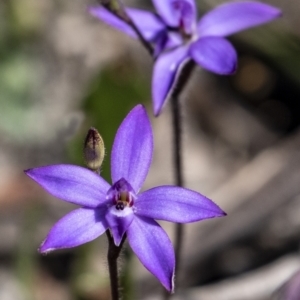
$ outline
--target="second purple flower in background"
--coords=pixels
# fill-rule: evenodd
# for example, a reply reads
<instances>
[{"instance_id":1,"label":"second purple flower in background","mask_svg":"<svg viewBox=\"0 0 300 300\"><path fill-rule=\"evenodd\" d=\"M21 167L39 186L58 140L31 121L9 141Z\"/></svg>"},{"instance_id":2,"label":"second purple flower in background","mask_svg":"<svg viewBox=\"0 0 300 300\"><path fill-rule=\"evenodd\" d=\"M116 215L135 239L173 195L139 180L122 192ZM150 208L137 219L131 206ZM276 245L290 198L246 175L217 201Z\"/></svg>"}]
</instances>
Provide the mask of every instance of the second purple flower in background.
<instances>
[{"instance_id":1,"label":"second purple flower in background","mask_svg":"<svg viewBox=\"0 0 300 300\"><path fill-rule=\"evenodd\" d=\"M182 66L191 59L204 68L212 72L223 75L235 73L237 63L237 54L231 43L225 37L243 30L260 25L278 18L282 14L279 9L263 3L249 1L228 3L221 5L207 13L197 22L197 8L194 0L152 0L158 14L138 9L126 8L126 11L143 35L145 39L155 46L155 61L152 79L152 92L154 115L159 115L163 106L173 90ZM136 34L129 25L103 7L98 6L89 8L90 13L110 25L136 38Z\"/></svg>"}]
</instances>

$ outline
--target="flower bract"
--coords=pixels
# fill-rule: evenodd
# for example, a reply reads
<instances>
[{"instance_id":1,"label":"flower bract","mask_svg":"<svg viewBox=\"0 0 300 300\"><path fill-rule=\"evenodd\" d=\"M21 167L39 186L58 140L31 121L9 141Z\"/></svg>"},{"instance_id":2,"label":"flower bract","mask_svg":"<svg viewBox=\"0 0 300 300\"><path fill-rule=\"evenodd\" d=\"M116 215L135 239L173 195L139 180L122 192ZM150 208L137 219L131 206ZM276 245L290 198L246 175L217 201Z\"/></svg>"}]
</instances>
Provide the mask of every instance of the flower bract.
<instances>
[{"instance_id":1,"label":"flower bract","mask_svg":"<svg viewBox=\"0 0 300 300\"><path fill-rule=\"evenodd\" d=\"M115 245L119 245L126 232L129 244L141 262L152 274L156 276L167 290L173 291L174 287L173 283L175 262L173 247L166 233L155 220L163 220L180 223L194 222L204 219L224 216L225 214L216 204L204 196L192 190L174 186L159 186L140 193L142 186L148 173L152 159L153 141L151 125L145 109L142 105L138 105L129 113L120 126L115 137L111 155L111 168L112 186L99 175L83 167L72 165L52 165L25 170L26 174L38 183L52 195L61 199L81 206L65 216L54 225L39 249L40 252L45 253L58 249L74 247L93 240L108 230L112 233Z\"/></svg>"},{"instance_id":2,"label":"flower bract","mask_svg":"<svg viewBox=\"0 0 300 300\"><path fill-rule=\"evenodd\" d=\"M158 14L128 7L126 11L147 41L153 44L155 48L154 55L156 59L152 79L152 92L154 115L159 115L163 106L174 88L180 71L185 63L191 59L205 69L217 74L225 75L234 73L237 65L237 54L231 43L225 37L243 30L266 23L275 19L281 15L281 11L274 7L263 3L248 1L227 3L219 6L205 14L201 19L197 22L197 10L194 0L152 0ZM104 8L98 6L89 8L91 14L108 24L136 38L136 34L129 25Z\"/></svg>"}]
</instances>

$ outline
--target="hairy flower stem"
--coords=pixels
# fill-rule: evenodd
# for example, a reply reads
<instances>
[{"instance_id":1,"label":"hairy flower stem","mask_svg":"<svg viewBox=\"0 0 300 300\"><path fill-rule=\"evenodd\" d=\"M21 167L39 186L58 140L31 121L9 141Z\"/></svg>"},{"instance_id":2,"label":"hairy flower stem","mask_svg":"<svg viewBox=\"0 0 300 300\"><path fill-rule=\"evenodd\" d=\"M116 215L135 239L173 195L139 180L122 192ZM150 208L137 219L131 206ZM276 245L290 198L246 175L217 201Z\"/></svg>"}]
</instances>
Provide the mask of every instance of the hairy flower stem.
<instances>
[{"instance_id":1,"label":"hairy flower stem","mask_svg":"<svg viewBox=\"0 0 300 300\"><path fill-rule=\"evenodd\" d=\"M120 245L119 246L115 246L113 238L109 230L107 230L106 233L108 240L108 251L107 255L109 271L110 280L111 292L111 299L114 300L118 300L120 299L119 286L119 280L117 262L119 256L123 245L126 239L125 235L122 240Z\"/></svg>"}]
</instances>

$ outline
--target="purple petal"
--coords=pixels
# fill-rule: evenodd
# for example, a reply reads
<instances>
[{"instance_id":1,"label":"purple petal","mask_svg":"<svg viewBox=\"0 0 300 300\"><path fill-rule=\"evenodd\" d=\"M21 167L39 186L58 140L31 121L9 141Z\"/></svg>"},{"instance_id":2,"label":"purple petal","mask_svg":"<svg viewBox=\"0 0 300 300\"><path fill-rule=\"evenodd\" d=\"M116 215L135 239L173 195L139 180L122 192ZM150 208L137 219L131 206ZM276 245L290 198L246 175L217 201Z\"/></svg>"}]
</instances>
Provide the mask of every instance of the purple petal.
<instances>
[{"instance_id":1,"label":"purple petal","mask_svg":"<svg viewBox=\"0 0 300 300\"><path fill-rule=\"evenodd\" d=\"M131 8L126 8L126 12L127 12L129 16L139 29L143 35L146 40L152 40L160 31L165 29L165 24L153 13L142 10ZM137 36L133 29L129 25L106 9L101 6L95 6L88 9L89 13L101 20L107 24L125 33L134 38L137 38Z\"/></svg>"},{"instance_id":2,"label":"purple petal","mask_svg":"<svg viewBox=\"0 0 300 300\"><path fill-rule=\"evenodd\" d=\"M184 41L181 35L177 32L171 32L173 31L169 32L168 33L168 40L166 44L165 49L169 49L177 47L184 44Z\"/></svg>"},{"instance_id":3,"label":"purple petal","mask_svg":"<svg viewBox=\"0 0 300 300\"><path fill-rule=\"evenodd\" d=\"M106 203L106 192L109 190L110 186L103 178L89 170L75 165L53 165L30 169L25 171L25 173L39 184L52 195L68 202L92 208L102 205Z\"/></svg>"},{"instance_id":4,"label":"purple petal","mask_svg":"<svg viewBox=\"0 0 300 300\"><path fill-rule=\"evenodd\" d=\"M153 3L158 13L168 26L175 27L184 26L185 32L189 34L192 33L193 28L196 24L195 25L196 19L196 8L194 0L153 0Z\"/></svg>"},{"instance_id":5,"label":"purple petal","mask_svg":"<svg viewBox=\"0 0 300 300\"><path fill-rule=\"evenodd\" d=\"M128 207L126 207L122 210L117 210L115 206L113 206L108 209L105 218L112 233L114 240L115 246L119 246L123 237L124 233L125 233L132 222L134 217L133 213L132 208Z\"/></svg>"},{"instance_id":6,"label":"purple petal","mask_svg":"<svg viewBox=\"0 0 300 300\"><path fill-rule=\"evenodd\" d=\"M245 29L263 24L273 20L281 16L281 12L279 9L269 5L257 2L245 1L247 2L241 2L229 3L221 5L207 13L200 20L198 24L198 31L200 36L227 36Z\"/></svg>"},{"instance_id":7,"label":"purple petal","mask_svg":"<svg viewBox=\"0 0 300 300\"><path fill-rule=\"evenodd\" d=\"M175 258L173 248L170 240L165 232L158 223L151 219L135 216L133 221L127 232L128 241L131 247L141 262L153 275L157 277L164 287L169 291L174 292L174 278Z\"/></svg>"},{"instance_id":8,"label":"purple petal","mask_svg":"<svg viewBox=\"0 0 300 300\"><path fill-rule=\"evenodd\" d=\"M58 249L69 248L77 246L86 243L95 239L99 236L106 231L107 227L106 222L103 222L104 218L104 214L106 213L107 208L97 209L91 209L81 208L73 211L68 214L61 219L53 226L44 242L42 244L39 249L40 252L45 253Z\"/></svg>"},{"instance_id":9,"label":"purple petal","mask_svg":"<svg viewBox=\"0 0 300 300\"><path fill-rule=\"evenodd\" d=\"M176 84L179 75L182 68L189 59L188 54L188 47L179 47L174 50L161 54L156 61L154 65L152 81L152 97L153 99L154 113L157 117L160 113L164 104L169 97Z\"/></svg>"},{"instance_id":10,"label":"purple petal","mask_svg":"<svg viewBox=\"0 0 300 300\"><path fill-rule=\"evenodd\" d=\"M154 50L154 58L157 58L159 54L161 54L164 50L174 48L179 46L182 45L184 41L183 40L181 36L177 32L173 32L161 31L155 38L153 41L155 49Z\"/></svg>"},{"instance_id":11,"label":"purple petal","mask_svg":"<svg viewBox=\"0 0 300 300\"><path fill-rule=\"evenodd\" d=\"M236 71L237 63L237 56L236 52L234 48L229 41L223 38L217 37L204 37L199 39L190 46L190 54L194 61L204 68L214 73L220 74L222 75L231 74Z\"/></svg>"},{"instance_id":12,"label":"purple petal","mask_svg":"<svg viewBox=\"0 0 300 300\"><path fill-rule=\"evenodd\" d=\"M153 13L147 11L136 9L130 8L126 8L126 12L127 12L129 16L141 32L144 38L150 41L155 38L158 33L166 30L166 25L161 21L159 17Z\"/></svg>"},{"instance_id":13,"label":"purple petal","mask_svg":"<svg viewBox=\"0 0 300 300\"><path fill-rule=\"evenodd\" d=\"M136 34L135 33L130 26L123 21L119 18L103 7L101 6L96 6L94 7L90 7L88 8L88 12L95 17L99 19L105 23L127 34L132 37L136 38Z\"/></svg>"},{"instance_id":14,"label":"purple petal","mask_svg":"<svg viewBox=\"0 0 300 300\"><path fill-rule=\"evenodd\" d=\"M160 53L167 47L169 39L169 35L167 31L161 31L156 37L154 41L154 55L153 53L154 58L157 58Z\"/></svg>"},{"instance_id":15,"label":"purple petal","mask_svg":"<svg viewBox=\"0 0 300 300\"><path fill-rule=\"evenodd\" d=\"M173 186L162 186L151 189L140 194L134 205L136 215L179 223L187 223L209 218L220 217L226 215L216 204L204 196L196 192L184 188Z\"/></svg>"},{"instance_id":16,"label":"purple petal","mask_svg":"<svg viewBox=\"0 0 300 300\"><path fill-rule=\"evenodd\" d=\"M142 105L138 105L133 109L132 109L123 121L118 130L114 142L111 157L111 168L112 180L114 183L123 178L130 184L136 193L139 191L146 177L151 164L153 148L153 140L151 124L146 111Z\"/></svg>"},{"instance_id":17,"label":"purple petal","mask_svg":"<svg viewBox=\"0 0 300 300\"><path fill-rule=\"evenodd\" d=\"M173 4L174 0L152 0L154 6L157 12L168 26L176 27L179 25L179 21L178 19L174 17L174 9Z\"/></svg>"},{"instance_id":18,"label":"purple petal","mask_svg":"<svg viewBox=\"0 0 300 300\"><path fill-rule=\"evenodd\" d=\"M174 13L174 17L179 20L178 21L178 25L183 28L186 34L192 34L196 28L196 9L194 0L175 0L174 2L173 0Z\"/></svg>"}]
</instances>

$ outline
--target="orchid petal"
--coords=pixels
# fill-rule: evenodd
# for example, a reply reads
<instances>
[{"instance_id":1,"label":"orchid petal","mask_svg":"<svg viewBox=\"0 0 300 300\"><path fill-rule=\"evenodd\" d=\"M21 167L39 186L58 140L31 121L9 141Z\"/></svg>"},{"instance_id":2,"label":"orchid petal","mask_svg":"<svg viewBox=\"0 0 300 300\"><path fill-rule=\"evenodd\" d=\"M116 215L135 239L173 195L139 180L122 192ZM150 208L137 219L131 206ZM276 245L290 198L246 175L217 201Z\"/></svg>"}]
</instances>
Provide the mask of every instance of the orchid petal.
<instances>
[{"instance_id":1,"label":"orchid petal","mask_svg":"<svg viewBox=\"0 0 300 300\"><path fill-rule=\"evenodd\" d=\"M205 69L215 73L223 75L235 73L236 69L237 61L237 56L236 52L234 48L230 42L223 38L217 37L204 37L199 39L191 45L190 50L190 55L195 61L197 63Z\"/></svg>"},{"instance_id":2,"label":"orchid petal","mask_svg":"<svg viewBox=\"0 0 300 300\"><path fill-rule=\"evenodd\" d=\"M112 233L113 239L114 237L114 242L116 246L119 246L124 235L131 223L132 223L134 216L132 209L130 207L126 207L122 210L117 210L115 206L113 206L108 209L105 218Z\"/></svg>"},{"instance_id":3,"label":"orchid petal","mask_svg":"<svg viewBox=\"0 0 300 300\"><path fill-rule=\"evenodd\" d=\"M151 12L146 11L137 9L130 8L126 8L126 11L129 16L134 23L138 28L146 40L151 41L162 31L166 31L166 26L160 19L157 15Z\"/></svg>"},{"instance_id":4,"label":"orchid petal","mask_svg":"<svg viewBox=\"0 0 300 300\"><path fill-rule=\"evenodd\" d=\"M175 27L177 27L179 24L179 20L175 18L174 17L174 8L173 4L174 0L152 0L154 6L157 12L168 26Z\"/></svg>"},{"instance_id":5,"label":"orchid petal","mask_svg":"<svg viewBox=\"0 0 300 300\"><path fill-rule=\"evenodd\" d=\"M168 32L168 40L166 44L165 49L169 49L177 47L184 44L184 41L181 35L177 32Z\"/></svg>"},{"instance_id":6,"label":"orchid petal","mask_svg":"<svg viewBox=\"0 0 300 300\"><path fill-rule=\"evenodd\" d=\"M68 202L87 207L93 208L106 204L106 192L109 190L110 186L103 178L89 170L88 169L73 165L65 165L54 165L30 169L25 171L25 173L39 184L52 195Z\"/></svg>"},{"instance_id":7,"label":"orchid petal","mask_svg":"<svg viewBox=\"0 0 300 300\"><path fill-rule=\"evenodd\" d=\"M138 28L146 40L151 41L160 31L165 29L165 25L155 14L142 10L131 8L125 8L128 15ZM89 13L101 20L105 23L121 31L134 38L138 38L132 27L122 20L116 16L108 10L101 6L94 6L89 8Z\"/></svg>"},{"instance_id":8,"label":"orchid petal","mask_svg":"<svg viewBox=\"0 0 300 300\"><path fill-rule=\"evenodd\" d=\"M281 16L281 12L278 8L262 3L256 2L247 1L243 2L239 2L223 4L212 10L203 16L200 20L198 24L198 32L200 36L227 36L245 29L263 24L273 20Z\"/></svg>"},{"instance_id":9,"label":"orchid petal","mask_svg":"<svg viewBox=\"0 0 300 300\"><path fill-rule=\"evenodd\" d=\"M106 208L94 209L81 208L73 211L68 214L61 219L53 226L44 242L42 244L39 249L40 252L45 253L58 249L69 248L77 246L86 243L95 239L107 230L107 226L104 220L104 215L107 209Z\"/></svg>"},{"instance_id":10,"label":"orchid petal","mask_svg":"<svg viewBox=\"0 0 300 300\"><path fill-rule=\"evenodd\" d=\"M168 48L167 46L169 42L169 36L167 31L161 31L156 37L154 41L154 52L153 54L154 58L157 58L160 53L166 48L166 49Z\"/></svg>"},{"instance_id":11,"label":"orchid petal","mask_svg":"<svg viewBox=\"0 0 300 300\"><path fill-rule=\"evenodd\" d=\"M138 105L133 109L131 110L120 126L116 134L112 150L111 159L111 168L112 180L114 183L123 178L128 181L136 193L139 191L148 173L152 159L153 145L153 139L151 125L145 109L142 105Z\"/></svg>"},{"instance_id":12,"label":"orchid petal","mask_svg":"<svg viewBox=\"0 0 300 300\"><path fill-rule=\"evenodd\" d=\"M186 33L190 34L196 21L196 6L194 0L152 0L154 6L155 6L156 10L161 17L168 26L172 27L176 27L183 26L186 32Z\"/></svg>"},{"instance_id":13,"label":"orchid petal","mask_svg":"<svg viewBox=\"0 0 300 300\"><path fill-rule=\"evenodd\" d=\"M132 37L136 38L136 34L130 25L129 25L105 8L101 6L94 6L88 8L89 13L95 17L99 19L105 23L127 34Z\"/></svg>"},{"instance_id":14,"label":"orchid petal","mask_svg":"<svg viewBox=\"0 0 300 300\"><path fill-rule=\"evenodd\" d=\"M186 223L198 221L204 219L224 216L225 214L216 204L204 196L191 190L174 186L161 186L146 191L140 194L134 205L137 215L160 220L164 220L179 223Z\"/></svg>"},{"instance_id":15,"label":"orchid petal","mask_svg":"<svg viewBox=\"0 0 300 300\"><path fill-rule=\"evenodd\" d=\"M175 0L174 2L173 0L174 13L174 17L172 18L176 18L178 21L178 25L183 27L186 34L192 34L194 30L196 27L196 20L197 16L196 13L197 13L195 4L194 0Z\"/></svg>"},{"instance_id":16,"label":"orchid petal","mask_svg":"<svg viewBox=\"0 0 300 300\"><path fill-rule=\"evenodd\" d=\"M179 76L182 68L188 60L188 47L184 46L185 47L179 47L166 53L161 54L157 59L154 65L153 75L152 82L152 94L154 109L153 107L155 116L159 115L161 111L163 106L173 90Z\"/></svg>"},{"instance_id":17,"label":"orchid petal","mask_svg":"<svg viewBox=\"0 0 300 300\"><path fill-rule=\"evenodd\" d=\"M154 45L154 58L157 58L159 54L161 54L165 49L169 49L177 47L183 44L183 40L181 36L176 32L173 32L161 31L155 38L153 41Z\"/></svg>"},{"instance_id":18,"label":"orchid petal","mask_svg":"<svg viewBox=\"0 0 300 300\"><path fill-rule=\"evenodd\" d=\"M158 223L151 219L136 216L127 231L127 235L130 246L146 269L148 269L153 275L157 277L164 287L169 291L174 292L174 278L175 258L173 248L170 240L165 232Z\"/></svg>"}]
</instances>

